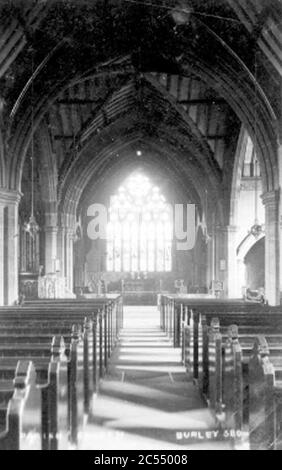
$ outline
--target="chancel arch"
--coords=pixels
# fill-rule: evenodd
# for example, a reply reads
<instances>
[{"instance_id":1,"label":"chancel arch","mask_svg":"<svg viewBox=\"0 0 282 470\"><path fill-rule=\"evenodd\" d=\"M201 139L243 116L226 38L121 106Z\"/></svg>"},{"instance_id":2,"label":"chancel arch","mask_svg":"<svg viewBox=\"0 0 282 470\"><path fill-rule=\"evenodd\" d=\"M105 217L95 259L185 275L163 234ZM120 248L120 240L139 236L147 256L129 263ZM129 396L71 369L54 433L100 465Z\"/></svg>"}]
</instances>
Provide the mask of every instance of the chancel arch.
<instances>
[{"instance_id":1,"label":"chancel arch","mask_svg":"<svg viewBox=\"0 0 282 470\"><path fill-rule=\"evenodd\" d=\"M92 221L91 217L86 217L87 209L96 203L104 205L107 209L111 209L111 202L116 201L123 192L123 198L126 192L118 190L125 188L127 181L130 185L131 176L145 177L150 189L148 195L152 197L147 199L148 210L144 212L143 217L151 216L152 237L149 232L149 222L142 241L142 216L137 210L140 224L136 226L137 237L131 237L130 231L133 223L123 219L120 228L128 228L129 232L120 237L111 237L109 244L103 239L92 241L88 238L85 242L85 266L86 284L91 289L96 287L100 276L113 288L126 286L143 285L144 289L155 295L161 284L165 290L174 289L174 277L183 279L189 286L193 286L194 272L193 250L178 252L175 247L173 220L169 224L169 230L173 233L169 236L163 237L168 230L162 232L157 240L156 234L160 226L170 221L162 219L170 216L172 210L173 215L174 204L181 204L185 207L188 201L196 204L196 213L201 217L202 208L199 202L199 195L195 198L195 188L183 185L183 178L169 166L161 168L159 175L156 171L160 161L151 149L150 158L145 158L146 148L140 145L128 152L128 158L120 156L120 163L115 164L107 174L106 181L103 177L95 178L96 185L89 184L78 207L84 221L84 233L86 233L88 224ZM154 213L153 206L157 200L162 207ZM140 154L144 155L142 166L140 162ZM116 249L115 255L113 260L113 249ZM128 212L129 218L133 215ZM132 244L137 238L138 242Z\"/></svg>"}]
</instances>

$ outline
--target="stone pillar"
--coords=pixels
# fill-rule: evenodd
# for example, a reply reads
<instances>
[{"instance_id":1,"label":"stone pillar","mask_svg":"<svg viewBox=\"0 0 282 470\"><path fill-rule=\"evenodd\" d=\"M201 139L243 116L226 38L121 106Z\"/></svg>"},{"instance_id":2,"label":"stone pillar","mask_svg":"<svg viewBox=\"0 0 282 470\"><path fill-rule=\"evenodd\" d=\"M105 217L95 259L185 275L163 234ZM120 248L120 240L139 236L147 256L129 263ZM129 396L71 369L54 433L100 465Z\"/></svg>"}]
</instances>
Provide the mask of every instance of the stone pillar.
<instances>
[{"instance_id":1,"label":"stone pillar","mask_svg":"<svg viewBox=\"0 0 282 470\"><path fill-rule=\"evenodd\" d=\"M209 290L212 286L212 281L215 280L215 241L214 226L207 230L209 231L207 232L211 234L207 242L207 284Z\"/></svg>"},{"instance_id":2,"label":"stone pillar","mask_svg":"<svg viewBox=\"0 0 282 470\"><path fill-rule=\"evenodd\" d=\"M223 282L223 291L224 297L233 298L241 297L240 285L238 275L236 249L236 234L237 228L234 226L221 226L216 228L215 245L215 280Z\"/></svg>"},{"instance_id":3,"label":"stone pillar","mask_svg":"<svg viewBox=\"0 0 282 470\"><path fill-rule=\"evenodd\" d=\"M240 258L237 258L237 283L238 297L243 297L244 293L245 295L246 279L246 266L244 262L244 259Z\"/></svg>"},{"instance_id":4,"label":"stone pillar","mask_svg":"<svg viewBox=\"0 0 282 470\"><path fill-rule=\"evenodd\" d=\"M280 245L279 234L280 230L279 223L279 198L278 191L272 191L263 194L262 199L265 206L265 295L269 305L275 306L280 304L280 289L279 272L280 250L279 243Z\"/></svg>"},{"instance_id":5,"label":"stone pillar","mask_svg":"<svg viewBox=\"0 0 282 470\"><path fill-rule=\"evenodd\" d=\"M57 248L57 233L58 229L57 222L57 214L56 203L49 202L45 204L45 225L44 229L45 237L45 274L48 274L56 272Z\"/></svg>"},{"instance_id":6,"label":"stone pillar","mask_svg":"<svg viewBox=\"0 0 282 470\"><path fill-rule=\"evenodd\" d=\"M4 208L1 202L0 203L0 304L1 306L5 305L4 298L5 283L4 280L4 253L5 249L4 232Z\"/></svg>"},{"instance_id":7,"label":"stone pillar","mask_svg":"<svg viewBox=\"0 0 282 470\"><path fill-rule=\"evenodd\" d=\"M62 244L61 247L62 261L64 261L63 270L67 288L69 291L73 292L73 273L74 269L73 262L73 250L75 227L75 217L70 214L63 214L62 219L62 227L60 231L61 233Z\"/></svg>"},{"instance_id":8,"label":"stone pillar","mask_svg":"<svg viewBox=\"0 0 282 470\"><path fill-rule=\"evenodd\" d=\"M66 271L65 275L67 280L67 286L70 291L73 292L73 272L74 268L73 263L73 246L74 234L72 229L66 227L65 232L65 267Z\"/></svg>"},{"instance_id":9,"label":"stone pillar","mask_svg":"<svg viewBox=\"0 0 282 470\"><path fill-rule=\"evenodd\" d=\"M212 281L214 276L213 275L213 268L214 264L213 253L213 240L211 237L210 239L207 243L207 277L206 282L209 290L211 287Z\"/></svg>"},{"instance_id":10,"label":"stone pillar","mask_svg":"<svg viewBox=\"0 0 282 470\"><path fill-rule=\"evenodd\" d=\"M12 305L18 298L18 278L19 274L18 261L19 238L18 215L18 207L21 196L19 192L0 189L0 305Z\"/></svg>"},{"instance_id":11,"label":"stone pillar","mask_svg":"<svg viewBox=\"0 0 282 470\"><path fill-rule=\"evenodd\" d=\"M227 246L226 227L222 226L217 226L215 230L215 246L214 250L215 264L214 275L215 273L215 281L221 281L223 284L223 291L222 296L227 297L228 284L227 281Z\"/></svg>"},{"instance_id":12,"label":"stone pillar","mask_svg":"<svg viewBox=\"0 0 282 470\"><path fill-rule=\"evenodd\" d=\"M280 225L279 229L281 235L282 231L282 203L281 199L282 189L282 134L280 137L280 142L278 139L278 157L279 177L280 197L279 217ZM282 292L282 238L280 235L279 257L280 256L279 263L279 267L280 273L279 271L280 287L280 296ZM282 123L281 121L279 128L280 128L280 132L282 132L281 127Z\"/></svg>"},{"instance_id":13,"label":"stone pillar","mask_svg":"<svg viewBox=\"0 0 282 470\"><path fill-rule=\"evenodd\" d=\"M66 239L65 233L65 229L64 227L60 227L58 228L57 237L57 256L59 260L60 266L60 274L61 278L66 276L65 269L65 237Z\"/></svg>"},{"instance_id":14,"label":"stone pillar","mask_svg":"<svg viewBox=\"0 0 282 470\"><path fill-rule=\"evenodd\" d=\"M228 225L226 228L227 244L227 292L228 298L240 298L242 294L240 286L240 282L238 268L236 248L236 241L237 227Z\"/></svg>"}]
</instances>

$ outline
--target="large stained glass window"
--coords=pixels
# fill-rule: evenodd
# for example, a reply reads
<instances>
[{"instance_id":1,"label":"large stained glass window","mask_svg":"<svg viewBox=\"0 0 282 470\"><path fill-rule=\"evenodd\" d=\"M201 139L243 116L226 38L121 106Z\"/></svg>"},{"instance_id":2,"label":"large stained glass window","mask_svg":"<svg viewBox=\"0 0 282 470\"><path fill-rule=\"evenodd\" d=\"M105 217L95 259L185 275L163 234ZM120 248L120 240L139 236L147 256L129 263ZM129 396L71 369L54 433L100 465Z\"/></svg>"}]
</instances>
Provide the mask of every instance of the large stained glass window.
<instances>
[{"instance_id":1,"label":"large stained glass window","mask_svg":"<svg viewBox=\"0 0 282 470\"><path fill-rule=\"evenodd\" d=\"M171 256L173 229L171 208L157 186L154 186L146 176L140 173L133 173L118 190L117 194L111 197L107 230L107 270L117 272L163 272L171 270Z\"/></svg>"}]
</instances>

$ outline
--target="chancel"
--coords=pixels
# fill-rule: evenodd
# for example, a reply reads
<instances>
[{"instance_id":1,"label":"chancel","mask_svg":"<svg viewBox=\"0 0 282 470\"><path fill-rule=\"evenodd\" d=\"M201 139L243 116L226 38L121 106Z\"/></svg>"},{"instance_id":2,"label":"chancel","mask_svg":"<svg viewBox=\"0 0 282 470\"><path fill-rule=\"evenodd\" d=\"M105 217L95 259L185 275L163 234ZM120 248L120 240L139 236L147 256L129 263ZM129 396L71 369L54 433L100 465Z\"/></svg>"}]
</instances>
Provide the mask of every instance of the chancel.
<instances>
[{"instance_id":1,"label":"chancel","mask_svg":"<svg viewBox=\"0 0 282 470\"><path fill-rule=\"evenodd\" d=\"M156 0L152 2L117 0L1 0L0 5L0 450L102 450L98 463L127 465L126 457L107 457L106 450L134 449L193 450L282 449L281 423L282 371L282 102L282 8L280 0Z\"/></svg>"}]
</instances>

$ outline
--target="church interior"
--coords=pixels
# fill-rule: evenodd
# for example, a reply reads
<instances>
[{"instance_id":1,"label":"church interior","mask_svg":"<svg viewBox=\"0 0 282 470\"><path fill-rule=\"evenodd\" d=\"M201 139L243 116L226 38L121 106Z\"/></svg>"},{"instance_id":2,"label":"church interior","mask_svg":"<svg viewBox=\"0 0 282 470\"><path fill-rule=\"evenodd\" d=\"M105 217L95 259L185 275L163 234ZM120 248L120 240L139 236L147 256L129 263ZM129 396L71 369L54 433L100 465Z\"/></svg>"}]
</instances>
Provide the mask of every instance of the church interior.
<instances>
[{"instance_id":1,"label":"church interior","mask_svg":"<svg viewBox=\"0 0 282 470\"><path fill-rule=\"evenodd\" d=\"M0 0L0 449L111 449L114 444L119 449L282 449L282 303L282 0ZM18 426L12 418L21 415Z\"/></svg>"}]
</instances>

